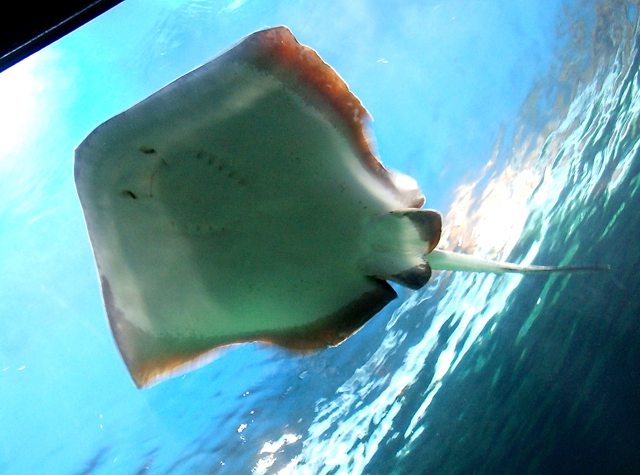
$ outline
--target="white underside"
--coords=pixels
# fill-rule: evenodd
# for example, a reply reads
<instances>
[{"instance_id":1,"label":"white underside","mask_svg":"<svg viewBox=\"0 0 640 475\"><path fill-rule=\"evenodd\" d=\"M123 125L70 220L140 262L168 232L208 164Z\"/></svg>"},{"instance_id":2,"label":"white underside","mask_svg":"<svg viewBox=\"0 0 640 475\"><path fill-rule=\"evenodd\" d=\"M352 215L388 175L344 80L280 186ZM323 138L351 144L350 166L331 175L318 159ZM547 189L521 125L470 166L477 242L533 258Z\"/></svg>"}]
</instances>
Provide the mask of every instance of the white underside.
<instances>
[{"instance_id":1,"label":"white underside","mask_svg":"<svg viewBox=\"0 0 640 475\"><path fill-rule=\"evenodd\" d=\"M365 228L372 217L405 207L360 164L345 136L322 114L270 77L241 65L216 72L194 91L193 87L156 95L100 127L76 151L82 167L77 183L100 272L109 281L116 307L123 310L122 318L149 335L165 337L233 338L239 335L292 328L332 314L358 296L375 288L362 272L361 255L368 253ZM208 92L206 81L215 82Z\"/></svg>"}]
</instances>

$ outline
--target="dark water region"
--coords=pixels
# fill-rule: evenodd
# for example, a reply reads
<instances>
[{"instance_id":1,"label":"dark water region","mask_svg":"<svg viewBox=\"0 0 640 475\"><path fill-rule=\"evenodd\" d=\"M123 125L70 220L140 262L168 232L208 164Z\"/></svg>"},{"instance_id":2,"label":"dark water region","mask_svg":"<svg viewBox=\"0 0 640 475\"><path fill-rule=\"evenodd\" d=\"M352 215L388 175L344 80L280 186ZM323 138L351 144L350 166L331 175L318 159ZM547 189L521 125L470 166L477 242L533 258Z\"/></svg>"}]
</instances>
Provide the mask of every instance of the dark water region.
<instances>
[{"instance_id":1,"label":"dark water region","mask_svg":"<svg viewBox=\"0 0 640 475\"><path fill-rule=\"evenodd\" d=\"M456 375L441 390L431 408L428 426L422 436L428 442L414 449L403 463L407 473L618 474L640 473L640 349L640 284L636 279L640 256L637 232L640 228L639 197L637 193L625 200L625 208L604 240L597 240L598 231L605 230L611 215L596 214L580 223L574 234L586 259L593 258L611 265L611 273L560 277L550 286L544 308L536 310L536 302L545 289L545 278L534 277L523 280L497 327L457 370ZM535 311L539 314L536 322L519 342L518 335L528 316ZM622 191L640 178L640 162L637 158ZM604 200L602 196L593 199L593 207L603 210ZM546 261L562 257L550 252L539 259ZM620 198L610 205L623 204Z\"/></svg>"},{"instance_id":2,"label":"dark water region","mask_svg":"<svg viewBox=\"0 0 640 475\"><path fill-rule=\"evenodd\" d=\"M568 182L562 193L536 262L564 262L563 250L572 249L571 263L610 264L610 272L523 279L512 295L498 325L484 331L478 343L439 392L431 405L422 439L401 462L398 473L495 474L640 474L640 284L637 278L640 261L640 196L637 192L640 184L640 131L633 111L637 109L638 70L640 65L636 32L610 23L608 37L596 30L593 46L603 48L602 39L623 53L602 58L608 60L607 68L593 73L599 89L609 80L608 73L617 73L620 95L600 98L592 103L585 130L596 128L598 133L584 134L575 179ZM572 207L573 189L585 186L587 170L603 166L601 160L606 148L612 150L599 182L592 186L586 198ZM630 165L612 192L609 185L615 180L615 170L626 159ZM511 254L525 253L531 243L524 240ZM629 127L620 134L620 124L627 121ZM385 464L380 453L373 463ZM561 153L553 166L562 161Z\"/></svg>"}]
</instances>

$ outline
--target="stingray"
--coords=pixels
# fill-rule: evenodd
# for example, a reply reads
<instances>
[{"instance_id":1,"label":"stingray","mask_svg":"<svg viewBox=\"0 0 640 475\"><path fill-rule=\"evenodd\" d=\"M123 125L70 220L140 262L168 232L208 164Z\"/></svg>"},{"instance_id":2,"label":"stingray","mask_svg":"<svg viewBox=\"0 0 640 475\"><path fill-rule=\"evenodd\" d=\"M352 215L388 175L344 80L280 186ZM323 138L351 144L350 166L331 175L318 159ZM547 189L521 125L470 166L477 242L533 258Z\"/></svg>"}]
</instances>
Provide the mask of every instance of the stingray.
<instances>
[{"instance_id":1,"label":"stingray","mask_svg":"<svg viewBox=\"0 0 640 475\"><path fill-rule=\"evenodd\" d=\"M432 269L492 272L537 272L581 270L577 268L525 267L436 250L443 221L437 211L422 209L426 199L414 179L384 167L373 152L369 114L336 72L313 50L300 44L286 27L276 27L251 34L224 54L172 82L143 101L97 127L75 151L75 181L97 265L108 320L121 355L137 387L143 387L203 365L213 359L224 347L245 342L261 342L303 352L340 344L398 296L388 281L418 290L430 280Z\"/></svg>"}]
</instances>

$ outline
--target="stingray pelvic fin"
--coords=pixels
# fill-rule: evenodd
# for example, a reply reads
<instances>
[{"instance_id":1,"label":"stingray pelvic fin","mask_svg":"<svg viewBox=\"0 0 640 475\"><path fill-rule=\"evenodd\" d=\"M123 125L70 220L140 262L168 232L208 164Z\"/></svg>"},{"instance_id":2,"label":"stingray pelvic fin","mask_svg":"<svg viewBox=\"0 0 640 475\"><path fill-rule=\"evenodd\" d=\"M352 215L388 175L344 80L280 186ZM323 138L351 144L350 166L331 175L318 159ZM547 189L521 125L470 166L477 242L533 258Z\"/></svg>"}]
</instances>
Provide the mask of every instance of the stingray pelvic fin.
<instances>
[{"instance_id":1,"label":"stingray pelvic fin","mask_svg":"<svg viewBox=\"0 0 640 475\"><path fill-rule=\"evenodd\" d=\"M364 274L379 279L392 281L414 290L421 288L427 283L431 275L431 269L424 256L432 250L440 239L442 222L440 214L432 210L416 209L406 209L393 211L375 216L368 222L366 231L365 242L359 262L360 268Z\"/></svg>"},{"instance_id":2,"label":"stingray pelvic fin","mask_svg":"<svg viewBox=\"0 0 640 475\"><path fill-rule=\"evenodd\" d=\"M447 251L438 250L434 250L425 257L432 269L440 270L463 271L479 272L500 274L509 273L531 274L536 273L543 273L562 272L566 273L581 272L591 272L606 271L611 268L608 266L565 266L561 267L545 266L525 266L509 263L493 261L471 256Z\"/></svg>"},{"instance_id":3,"label":"stingray pelvic fin","mask_svg":"<svg viewBox=\"0 0 640 475\"><path fill-rule=\"evenodd\" d=\"M390 215L407 218L412 223L419 235L420 239L427 244L427 253L432 251L438 243L440 239L442 230L442 217L438 212L427 209L409 209L405 210L393 211Z\"/></svg>"},{"instance_id":4,"label":"stingray pelvic fin","mask_svg":"<svg viewBox=\"0 0 640 475\"><path fill-rule=\"evenodd\" d=\"M429 281L432 272L430 266L425 262L413 267L407 270L391 276L387 276L388 280L398 283L412 290L417 290L423 287Z\"/></svg>"}]
</instances>

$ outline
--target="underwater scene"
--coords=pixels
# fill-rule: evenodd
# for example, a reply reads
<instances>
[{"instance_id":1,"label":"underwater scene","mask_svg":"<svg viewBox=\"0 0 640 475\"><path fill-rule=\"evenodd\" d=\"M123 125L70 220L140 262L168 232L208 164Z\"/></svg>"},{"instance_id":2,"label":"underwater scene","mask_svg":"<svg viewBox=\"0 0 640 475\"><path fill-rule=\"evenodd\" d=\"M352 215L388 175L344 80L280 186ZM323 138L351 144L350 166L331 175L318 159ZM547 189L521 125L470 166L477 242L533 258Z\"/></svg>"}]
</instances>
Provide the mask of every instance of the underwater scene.
<instances>
[{"instance_id":1,"label":"underwater scene","mask_svg":"<svg viewBox=\"0 0 640 475\"><path fill-rule=\"evenodd\" d=\"M0 474L268 474L272 475L529 474L640 474L640 286L636 280L640 258L640 44L637 1L557 0L416 1L236 0L126 0L103 15L0 74ZM145 389L136 388L111 333L89 235L74 181L74 150L96 127L238 43L253 31L285 24L302 44L314 49L344 80L374 119L375 151L384 165L414 178L426 196L426 208L438 210L444 218L438 249L524 265L609 267L603 271L522 275L434 271L429 282L417 291L393 284L397 297L353 335L335 347L302 353L260 343L235 344L208 364Z\"/></svg>"}]
</instances>

